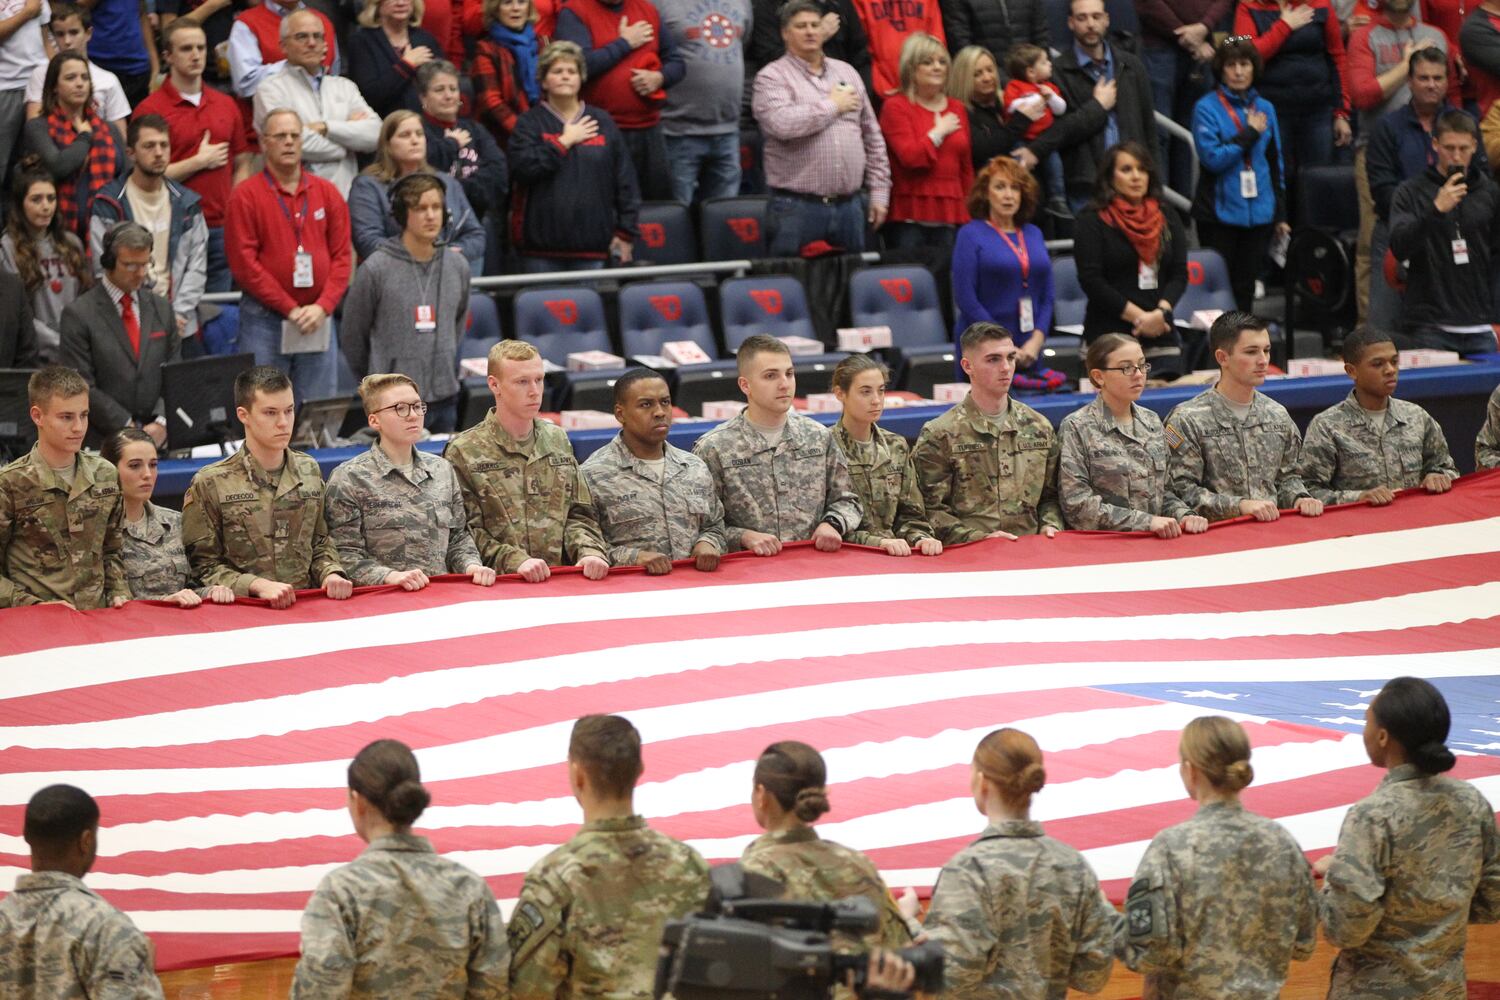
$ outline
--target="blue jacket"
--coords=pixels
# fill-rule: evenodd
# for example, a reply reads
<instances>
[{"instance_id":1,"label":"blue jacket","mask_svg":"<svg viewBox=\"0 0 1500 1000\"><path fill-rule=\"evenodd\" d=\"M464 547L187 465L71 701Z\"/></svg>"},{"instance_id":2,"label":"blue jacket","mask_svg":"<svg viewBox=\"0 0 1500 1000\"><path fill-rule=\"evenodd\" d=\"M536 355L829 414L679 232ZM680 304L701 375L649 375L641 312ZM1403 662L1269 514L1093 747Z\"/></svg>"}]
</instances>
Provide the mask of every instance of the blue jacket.
<instances>
[{"instance_id":1,"label":"blue jacket","mask_svg":"<svg viewBox=\"0 0 1500 1000\"><path fill-rule=\"evenodd\" d=\"M1192 131L1202 169L1193 205L1193 217L1225 225L1249 228L1279 222L1286 218L1284 172L1277 114L1271 103L1251 89L1241 98L1220 85L1197 101L1193 112ZM1256 178L1256 198L1248 200L1241 196L1241 175L1247 156ZM1268 126L1264 134L1250 127L1247 120L1250 110L1258 110L1268 117ZM1220 96L1227 100L1239 118L1242 126L1236 126Z\"/></svg>"}]
</instances>

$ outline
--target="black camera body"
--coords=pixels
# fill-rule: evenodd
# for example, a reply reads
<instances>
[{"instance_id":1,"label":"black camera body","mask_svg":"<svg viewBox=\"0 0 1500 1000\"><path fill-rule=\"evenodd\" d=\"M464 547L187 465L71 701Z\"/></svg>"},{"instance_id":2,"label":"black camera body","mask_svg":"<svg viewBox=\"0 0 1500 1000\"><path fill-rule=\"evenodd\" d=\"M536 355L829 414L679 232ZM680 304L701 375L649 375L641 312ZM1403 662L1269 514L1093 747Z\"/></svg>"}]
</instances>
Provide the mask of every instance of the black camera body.
<instances>
[{"instance_id":1,"label":"black camera body","mask_svg":"<svg viewBox=\"0 0 1500 1000\"><path fill-rule=\"evenodd\" d=\"M881 915L867 898L853 897L829 903L793 901L777 898L783 890L779 882L746 873L736 864L716 867L711 874L712 887L707 912L666 924L653 992L658 1000L668 992L677 1000L824 1000L853 973L856 994L864 989L869 954L840 953L834 943L834 934L861 936L877 930ZM898 953L917 969L916 990L936 994L943 986L943 952L936 944L924 944L901 949Z\"/></svg>"}]
</instances>

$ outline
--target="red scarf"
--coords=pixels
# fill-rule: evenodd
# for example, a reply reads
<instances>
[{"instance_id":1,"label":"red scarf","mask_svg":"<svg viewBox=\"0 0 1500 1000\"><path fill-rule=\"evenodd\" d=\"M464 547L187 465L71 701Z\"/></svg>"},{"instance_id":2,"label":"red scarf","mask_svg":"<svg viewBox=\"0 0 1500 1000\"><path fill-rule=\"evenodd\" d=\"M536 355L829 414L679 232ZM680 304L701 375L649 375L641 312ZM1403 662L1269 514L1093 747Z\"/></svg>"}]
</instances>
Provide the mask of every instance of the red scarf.
<instances>
[{"instance_id":1,"label":"red scarf","mask_svg":"<svg viewBox=\"0 0 1500 1000\"><path fill-rule=\"evenodd\" d=\"M1164 215L1155 199L1147 197L1137 206L1118 195L1098 214L1101 220L1122 232L1134 248L1141 262L1149 266L1154 266L1160 255L1163 237L1166 228Z\"/></svg>"},{"instance_id":2,"label":"red scarf","mask_svg":"<svg viewBox=\"0 0 1500 1000\"><path fill-rule=\"evenodd\" d=\"M79 235L85 246L89 245L89 215L94 195L116 177L117 159L115 139L111 128L91 106L86 113L92 136L88 158L83 169L71 176L57 182L57 209L67 229ZM47 117L48 135L59 149L70 145L78 134L66 113L59 108L55 108Z\"/></svg>"}]
</instances>

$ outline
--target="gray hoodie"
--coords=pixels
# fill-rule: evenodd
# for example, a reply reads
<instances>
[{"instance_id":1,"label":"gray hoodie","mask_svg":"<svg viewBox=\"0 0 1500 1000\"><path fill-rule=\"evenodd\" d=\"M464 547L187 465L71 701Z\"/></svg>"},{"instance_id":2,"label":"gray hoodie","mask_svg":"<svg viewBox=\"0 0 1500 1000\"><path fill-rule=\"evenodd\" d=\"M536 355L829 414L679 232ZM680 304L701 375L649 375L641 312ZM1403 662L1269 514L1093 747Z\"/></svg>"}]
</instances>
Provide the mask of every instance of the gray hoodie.
<instances>
[{"instance_id":1,"label":"gray hoodie","mask_svg":"<svg viewBox=\"0 0 1500 1000\"><path fill-rule=\"evenodd\" d=\"M338 331L341 347L356 377L374 373L402 373L414 379L424 401L444 400L458 392L457 347L465 329L468 312L470 277L469 265L457 248L439 244L434 258L422 264L413 259L398 237L383 241L359 266L344 304ZM424 305L433 307L436 328L428 333L416 330L417 309Z\"/></svg>"}]
</instances>

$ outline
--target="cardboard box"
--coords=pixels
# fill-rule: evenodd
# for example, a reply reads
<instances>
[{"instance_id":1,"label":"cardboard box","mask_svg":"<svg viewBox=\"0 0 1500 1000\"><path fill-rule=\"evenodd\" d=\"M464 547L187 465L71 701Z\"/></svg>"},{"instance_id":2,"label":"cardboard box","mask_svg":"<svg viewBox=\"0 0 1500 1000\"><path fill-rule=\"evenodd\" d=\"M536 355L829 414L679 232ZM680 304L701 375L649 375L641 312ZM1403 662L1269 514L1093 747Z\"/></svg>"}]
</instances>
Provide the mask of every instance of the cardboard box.
<instances>
[{"instance_id":1,"label":"cardboard box","mask_svg":"<svg viewBox=\"0 0 1500 1000\"><path fill-rule=\"evenodd\" d=\"M1463 362L1458 352L1429 349L1399 351L1399 366L1403 368L1436 367L1457 365Z\"/></svg>"},{"instance_id":2,"label":"cardboard box","mask_svg":"<svg viewBox=\"0 0 1500 1000\"><path fill-rule=\"evenodd\" d=\"M642 354L632 356L630 360L636 364L655 370L675 368L677 365L663 356Z\"/></svg>"},{"instance_id":3,"label":"cardboard box","mask_svg":"<svg viewBox=\"0 0 1500 1000\"><path fill-rule=\"evenodd\" d=\"M625 367L624 358L602 351L573 352L567 355L567 370L571 372L584 372L602 370L619 369Z\"/></svg>"},{"instance_id":4,"label":"cardboard box","mask_svg":"<svg viewBox=\"0 0 1500 1000\"><path fill-rule=\"evenodd\" d=\"M560 413L560 425L566 430L576 430L606 428L618 428L619 424L612 413L594 410L565 410Z\"/></svg>"},{"instance_id":5,"label":"cardboard box","mask_svg":"<svg viewBox=\"0 0 1500 1000\"><path fill-rule=\"evenodd\" d=\"M722 401L705 401L702 405L702 418L709 420L729 420L747 407L747 402L742 400L724 400Z\"/></svg>"},{"instance_id":6,"label":"cardboard box","mask_svg":"<svg viewBox=\"0 0 1500 1000\"><path fill-rule=\"evenodd\" d=\"M713 360L696 342L690 341L665 342L661 348L661 353L664 358L676 365L699 364L707 363Z\"/></svg>"},{"instance_id":7,"label":"cardboard box","mask_svg":"<svg viewBox=\"0 0 1500 1000\"><path fill-rule=\"evenodd\" d=\"M933 399L938 402L955 403L962 401L968 395L970 388L969 383L941 383L933 386Z\"/></svg>"},{"instance_id":8,"label":"cardboard box","mask_svg":"<svg viewBox=\"0 0 1500 1000\"><path fill-rule=\"evenodd\" d=\"M825 347L822 342L809 338L795 336L778 338L786 345L790 353L794 356L800 356L817 355L826 353Z\"/></svg>"},{"instance_id":9,"label":"cardboard box","mask_svg":"<svg viewBox=\"0 0 1500 1000\"><path fill-rule=\"evenodd\" d=\"M1215 321L1223 314L1223 310L1208 309L1206 310L1194 310L1189 319L1189 328L1207 332Z\"/></svg>"},{"instance_id":10,"label":"cardboard box","mask_svg":"<svg viewBox=\"0 0 1500 1000\"><path fill-rule=\"evenodd\" d=\"M1344 374L1343 362L1335 359L1313 358L1289 359L1287 366L1287 374L1292 377L1311 377Z\"/></svg>"},{"instance_id":11,"label":"cardboard box","mask_svg":"<svg viewBox=\"0 0 1500 1000\"><path fill-rule=\"evenodd\" d=\"M889 326L841 328L837 330L838 351L849 352L866 352L881 348L888 348L892 346L892 333Z\"/></svg>"},{"instance_id":12,"label":"cardboard box","mask_svg":"<svg viewBox=\"0 0 1500 1000\"><path fill-rule=\"evenodd\" d=\"M478 357L476 358L465 358L460 361L460 377L466 377L473 376L484 377L488 376L488 357Z\"/></svg>"},{"instance_id":13,"label":"cardboard box","mask_svg":"<svg viewBox=\"0 0 1500 1000\"><path fill-rule=\"evenodd\" d=\"M806 396L806 411L812 413L841 413L843 406L834 393L814 393Z\"/></svg>"}]
</instances>

